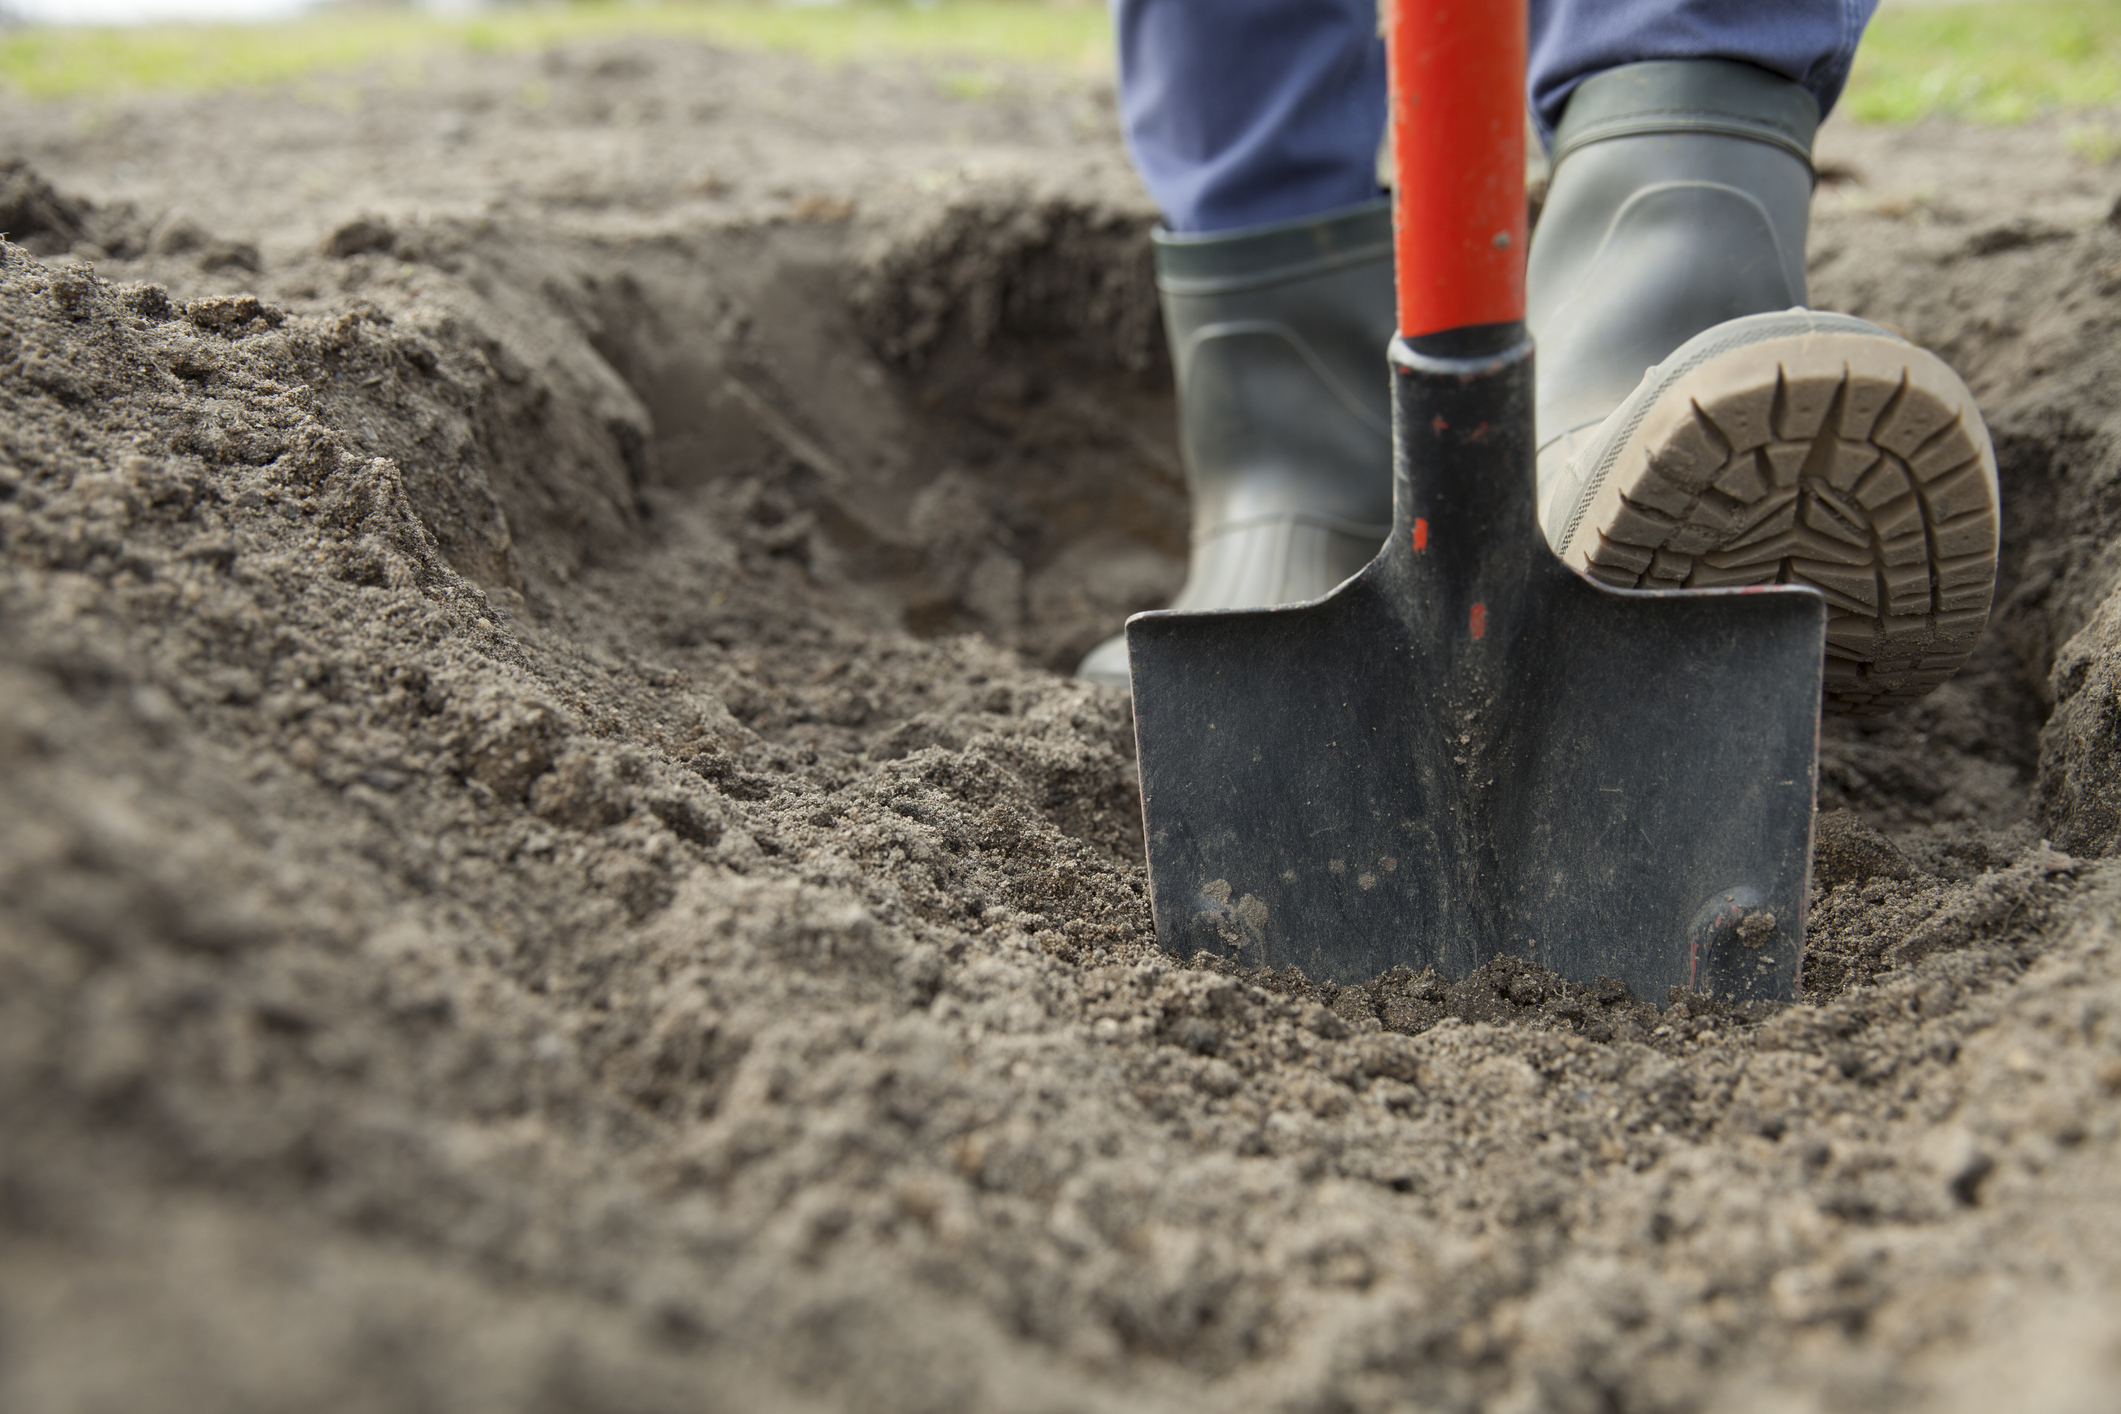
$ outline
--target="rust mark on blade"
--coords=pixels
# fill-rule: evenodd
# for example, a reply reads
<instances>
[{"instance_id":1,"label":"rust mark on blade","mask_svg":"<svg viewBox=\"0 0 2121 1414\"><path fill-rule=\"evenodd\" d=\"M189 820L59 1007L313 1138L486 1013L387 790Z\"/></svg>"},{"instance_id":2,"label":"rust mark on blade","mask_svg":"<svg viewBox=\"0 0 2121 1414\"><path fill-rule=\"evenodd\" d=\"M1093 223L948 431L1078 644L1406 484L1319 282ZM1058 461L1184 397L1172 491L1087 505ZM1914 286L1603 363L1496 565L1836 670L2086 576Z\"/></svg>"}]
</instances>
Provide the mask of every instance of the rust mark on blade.
<instances>
[{"instance_id":1,"label":"rust mark on blade","mask_svg":"<svg viewBox=\"0 0 2121 1414\"><path fill-rule=\"evenodd\" d=\"M1484 637L1487 625L1487 615L1484 602L1476 602L1471 607L1469 618L1470 637L1476 641Z\"/></svg>"}]
</instances>

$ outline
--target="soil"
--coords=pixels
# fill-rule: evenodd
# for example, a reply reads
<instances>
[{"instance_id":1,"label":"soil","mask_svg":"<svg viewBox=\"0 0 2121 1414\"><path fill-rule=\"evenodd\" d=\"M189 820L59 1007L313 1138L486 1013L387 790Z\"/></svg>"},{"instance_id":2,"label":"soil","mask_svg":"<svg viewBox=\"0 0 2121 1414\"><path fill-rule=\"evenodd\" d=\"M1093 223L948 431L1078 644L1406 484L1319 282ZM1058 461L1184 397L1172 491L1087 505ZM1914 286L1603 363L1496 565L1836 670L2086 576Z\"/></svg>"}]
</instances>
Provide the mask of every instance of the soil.
<instances>
[{"instance_id":1,"label":"soil","mask_svg":"<svg viewBox=\"0 0 2121 1414\"><path fill-rule=\"evenodd\" d=\"M1179 582L1185 513L1139 193L1098 85L1039 73L912 64L843 68L673 44L610 43L269 93L0 108L0 907L0 1406L11 1409L1672 1411L2112 1409L2121 1358L2121 596L2121 172L2069 156L2057 128L1825 130L1813 301L1900 326L1964 373L1993 422L2006 496L2004 575L1994 626L1967 672L1911 712L1827 726L1804 1000L1772 1013L1566 982L1508 958L1461 982L1403 972L1345 989L1162 956L1149 926L1125 697L1061 675L1079 652Z\"/></svg>"}]
</instances>

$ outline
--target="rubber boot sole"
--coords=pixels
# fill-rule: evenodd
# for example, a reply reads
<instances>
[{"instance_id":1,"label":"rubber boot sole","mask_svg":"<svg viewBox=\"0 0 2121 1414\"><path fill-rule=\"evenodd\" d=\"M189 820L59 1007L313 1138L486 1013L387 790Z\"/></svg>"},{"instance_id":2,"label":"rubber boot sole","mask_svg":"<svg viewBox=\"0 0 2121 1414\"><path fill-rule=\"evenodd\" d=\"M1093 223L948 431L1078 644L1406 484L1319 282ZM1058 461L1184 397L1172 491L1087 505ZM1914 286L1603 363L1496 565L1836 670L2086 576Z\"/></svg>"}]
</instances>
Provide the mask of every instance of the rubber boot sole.
<instances>
[{"instance_id":1,"label":"rubber boot sole","mask_svg":"<svg viewBox=\"0 0 2121 1414\"><path fill-rule=\"evenodd\" d=\"M1939 358L1878 327L1853 318L1796 310L1729 321L1691 340L1646 376L1634 394L1593 432L1544 496L1547 536L1566 563L1602 583L1626 589L1723 588L1783 582L1818 589L1830 606L1824 693L1828 710L1874 716L1928 694L1966 661L1987 620L1994 588L2000 522L1997 471L1989 434L1964 383Z\"/></svg>"}]
</instances>

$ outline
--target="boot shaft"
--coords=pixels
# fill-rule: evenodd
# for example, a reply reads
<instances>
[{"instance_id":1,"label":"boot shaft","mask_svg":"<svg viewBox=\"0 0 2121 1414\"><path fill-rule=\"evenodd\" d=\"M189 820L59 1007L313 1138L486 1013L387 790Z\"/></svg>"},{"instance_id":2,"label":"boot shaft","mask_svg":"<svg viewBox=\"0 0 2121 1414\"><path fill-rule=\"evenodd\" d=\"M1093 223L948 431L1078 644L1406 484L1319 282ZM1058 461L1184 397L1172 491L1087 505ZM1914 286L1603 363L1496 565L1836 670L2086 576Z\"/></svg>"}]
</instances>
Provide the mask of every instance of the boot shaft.
<instances>
[{"instance_id":1,"label":"boot shaft","mask_svg":"<svg viewBox=\"0 0 2121 1414\"><path fill-rule=\"evenodd\" d=\"M1290 513L1382 530L1390 515L1389 379L1384 355L1393 333L1390 205L1381 201L1316 218L1208 236L1156 236L1158 280L1178 391L1181 432L1197 537L1222 527Z\"/></svg>"},{"instance_id":2,"label":"boot shaft","mask_svg":"<svg viewBox=\"0 0 2121 1414\"><path fill-rule=\"evenodd\" d=\"M1540 346L1539 444L1602 420L1638 383L1644 371L1701 330L1734 318L1801 305L1806 301L1804 255L1813 178L1809 152L1818 121L1817 104L1800 85L1747 64L1719 59L1638 63L1593 76L1576 89L1555 137L1553 174L1527 267L1528 321Z\"/></svg>"}]
</instances>

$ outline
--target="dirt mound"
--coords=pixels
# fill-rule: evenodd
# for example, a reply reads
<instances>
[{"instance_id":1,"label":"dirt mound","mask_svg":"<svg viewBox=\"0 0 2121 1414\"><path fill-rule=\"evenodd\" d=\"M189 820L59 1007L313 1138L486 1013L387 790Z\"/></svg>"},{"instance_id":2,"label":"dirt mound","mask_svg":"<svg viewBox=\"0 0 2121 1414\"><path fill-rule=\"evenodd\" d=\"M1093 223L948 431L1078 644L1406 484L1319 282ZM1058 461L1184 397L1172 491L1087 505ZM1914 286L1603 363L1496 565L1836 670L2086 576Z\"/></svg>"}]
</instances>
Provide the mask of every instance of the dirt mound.
<instances>
[{"instance_id":1,"label":"dirt mound","mask_svg":"<svg viewBox=\"0 0 2121 1414\"><path fill-rule=\"evenodd\" d=\"M76 243L87 241L92 209L82 202L63 197L24 160L16 158L0 164L0 228L11 240L38 255L69 254Z\"/></svg>"},{"instance_id":2,"label":"dirt mound","mask_svg":"<svg viewBox=\"0 0 2121 1414\"><path fill-rule=\"evenodd\" d=\"M2117 431L2111 377L2121 231L2028 197L2025 232L1863 191L1895 171L1856 133L1817 230L1817 300L1893 321L1956 362L1994 418L2010 515L1998 627L1966 674L1908 715L1829 727L1805 1003L1768 1014L1565 982L1507 958L1458 983L1401 972L1349 989L1165 958L1152 946L1125 699L1050 672L1177 579L1185 519L1135 196L1110 138L995 101L1018 166L933 180L932 149L804 179L797 159L896 101L915 135L965 111L907 76L627 49L481 61L388 101L332 150L352 186L233 266L213 234L79 260L88 203L10 166L50 248L0 255L0 1349L6 1407L1148 1409L1557 1409L2100 1407L2116 1373L2121 961L2114 944ZM641 193L684 189L664 124L708 123L673 103L646 123L624 201L538 195L421 216L358 204L369 154L541 75L540 160L613 149L612 62L655 93L716 74L761 156L666 222ZM146 138L121 113L105 138L19 114L54 173ZM447 141L461 168L533 180L507 124ZM186 101L208 136L305 113L262 98ZM165 146L193 208L246 179Z\"/></svg>"}]
</instances>

